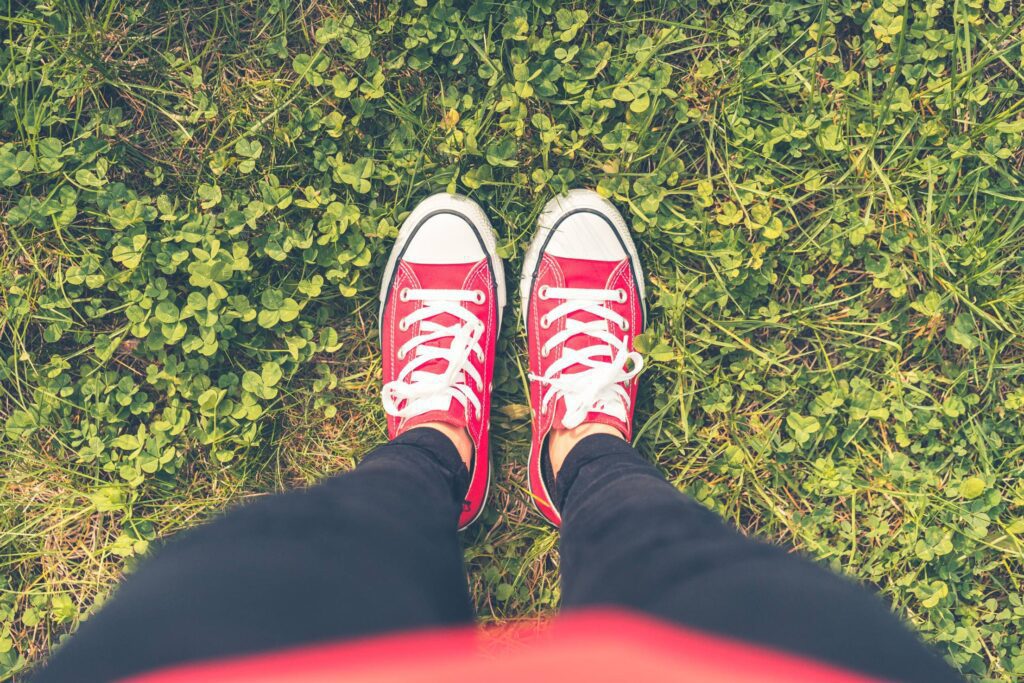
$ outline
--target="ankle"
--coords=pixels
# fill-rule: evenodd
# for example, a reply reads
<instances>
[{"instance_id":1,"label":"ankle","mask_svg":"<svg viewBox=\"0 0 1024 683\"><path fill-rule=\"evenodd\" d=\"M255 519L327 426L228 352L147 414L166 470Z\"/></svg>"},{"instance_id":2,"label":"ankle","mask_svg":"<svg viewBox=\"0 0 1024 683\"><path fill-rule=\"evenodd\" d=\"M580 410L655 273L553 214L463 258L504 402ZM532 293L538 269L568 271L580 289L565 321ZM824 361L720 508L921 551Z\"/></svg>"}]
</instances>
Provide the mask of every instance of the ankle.
<instances>
[{"instance_id":1,"label":"ankle","mask_svg":"<svg viewBox=\"0 0 1024 683\"><path fill-rule=\"evenodd\" d=\"M460 457L467 468L467 470L471 468L473 453L473 443L466 428L452 425L448 423L437 421L418 423L414 428L429 428L440 432L451 440L458 452ZM407 430L403 430L400 434Z\"/></svg>"},{"instance_id":2,"label":"ankle","mask_svg":"<svg viewBox=\"0 0 1024 683\"><path fill-rule=\"evenodd\" d=\"M605 434L625 439L624 435L615 427L603 423L592 422L583 424L571 429L552 429L548 437L548 453L553 473L557 475L565 459L574 446L585 437L597 434Z\"/></svg>"}]
</instances>

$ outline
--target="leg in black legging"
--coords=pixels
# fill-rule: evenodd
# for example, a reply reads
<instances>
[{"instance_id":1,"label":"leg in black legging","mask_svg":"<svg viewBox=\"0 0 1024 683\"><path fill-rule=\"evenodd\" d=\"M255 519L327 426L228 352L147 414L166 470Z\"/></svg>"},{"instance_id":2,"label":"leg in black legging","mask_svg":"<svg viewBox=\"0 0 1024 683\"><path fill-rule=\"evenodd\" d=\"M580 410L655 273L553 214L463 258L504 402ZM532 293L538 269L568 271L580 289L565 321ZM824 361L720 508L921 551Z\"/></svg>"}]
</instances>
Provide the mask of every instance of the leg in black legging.
<instances>
[{"instance_id":1,"label":"leg in black legging","mask_svg":"<svg viewBox=\"0 0 1024 683\"><path fill-rule=\"evenodd\" d=\"M88 620L37 676L35 681L104 681L177 663L342 638L437 625L469 623L473 618L456 526L469 476L454 446L443 434L430 429L414 429L369 454L353 472L338 476L310 489L272 496L242 507L173 541L119 588L110 603Z\"/></svg>"},{"instance_id":2,"label":"leg in black legging","mask_svg":"<svg viewBox=\"0 0 1024 683\"><path fill-rule=\"evenodd\" d=\"M564 517L560 544L564 607L569 608L599 605L627 607L687 626L799 654L872 675L898 680L931 683L962 680L937 656L927 648L870 591L780 548L745 538L710 511L681 494L623 440L607 435L592 435L579 442L568 455L558 476L556 499Z\"/></svg>"}]
</instances>

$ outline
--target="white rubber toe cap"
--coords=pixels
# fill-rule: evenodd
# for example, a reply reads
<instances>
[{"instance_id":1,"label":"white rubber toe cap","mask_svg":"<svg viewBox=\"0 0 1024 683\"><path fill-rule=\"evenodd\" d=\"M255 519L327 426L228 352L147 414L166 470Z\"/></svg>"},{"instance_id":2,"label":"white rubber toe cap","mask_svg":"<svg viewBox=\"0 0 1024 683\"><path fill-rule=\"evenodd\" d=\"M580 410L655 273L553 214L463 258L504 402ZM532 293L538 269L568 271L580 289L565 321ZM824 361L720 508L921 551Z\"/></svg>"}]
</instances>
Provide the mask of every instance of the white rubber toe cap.
<instances>
[{"instance_id":1,"label":"white rubber toe cap","mask_svg":"<svg viewBox=\"0 0 1024 683\"><path fill-rule=\"evenodd\" d=\"M628 235L628 229L623 218L613 205L594 191L585 189L573 189L564 195L556 197L546 204L538 221L541 230L557 228L548 240L545 251L553 256L603 261L617 261L627 257L627 251L619 235Z\"/></svg>"},{"instance_id":2,"label":"white rubber toe cap","mask_svg":"<svg viewBox=\"0 0 1024 683\"><path fill-rule=\"evenodd\" d=\"M548 242L546 252L553 256L598 261L619 261L626 257L626 252L611 226L606 219L587 210L583 210L563 218Z\"/></svg>"},{"instance_id":3,"label":"white rubber toe cap","mask_svg":"<svg viewBox=\"0 0 1024 683\"><path fill-rule=\"evenodd\" d=\"M428 217L420 224L419 228L409 242L404 253L404 259L412 263L427 264L460 264L473 263L483 259L486 255L477 236L477 232L463 217L447 212L441 212Z\"/></svg>"}]
</instances>

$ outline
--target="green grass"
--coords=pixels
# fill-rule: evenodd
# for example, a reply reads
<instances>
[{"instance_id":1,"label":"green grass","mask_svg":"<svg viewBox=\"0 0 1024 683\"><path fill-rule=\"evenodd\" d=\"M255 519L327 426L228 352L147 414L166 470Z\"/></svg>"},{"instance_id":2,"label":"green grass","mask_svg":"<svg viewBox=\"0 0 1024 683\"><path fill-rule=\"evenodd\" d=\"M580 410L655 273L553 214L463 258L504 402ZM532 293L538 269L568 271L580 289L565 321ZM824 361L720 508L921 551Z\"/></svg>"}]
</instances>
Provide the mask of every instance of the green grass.
<instances>
[{"instance_id":1,"label":"green grass","mask_svg":"<svg viewBox=\"0 0 1024 683\"><path fill-rule=\"evenodd\" d=\"M638 406L638 446L676 485L752 534L783 542L880 590L900 614L974 681L1015 681L1024 676L1024 251L1022 18L1017 3L1000 0L893 0L822 2L529 3L355 3L304 1L175 3L51 0L30 8L14 1L0 11L0 621L0 680L26 670L78 624L153 542L251 497L311 483L345 469L384 435L374 304L379 274L397 227L417 199L444 189L469 193L489 211L514 274L543 202L570 186L594 186L624 210L649 274L651 324L640 345L648 360ZM557 535L530 512L524 489L528 418L522 326L511 308L506 317L493 420L497 491L482 522L464 536L471 582L481 617L496 620L537 616L557 607Z\"/></svg>"}]
</instances>

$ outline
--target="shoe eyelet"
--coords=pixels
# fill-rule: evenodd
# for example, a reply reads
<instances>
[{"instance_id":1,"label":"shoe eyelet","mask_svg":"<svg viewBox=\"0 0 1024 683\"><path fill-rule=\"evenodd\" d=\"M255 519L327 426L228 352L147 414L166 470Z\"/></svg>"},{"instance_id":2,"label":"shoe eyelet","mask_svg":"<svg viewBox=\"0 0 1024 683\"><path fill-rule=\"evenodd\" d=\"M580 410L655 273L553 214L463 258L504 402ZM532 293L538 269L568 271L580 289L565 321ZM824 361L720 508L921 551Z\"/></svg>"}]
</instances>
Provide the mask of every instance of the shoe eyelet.
<instances>
[{"instance_id":1,"label":"shoe eyelet","mask_svg":"<svg viewBox=\"0 0 1024 683\"><path fill-rule=\"evenodd\" d=\"M538 298L542 300L546 300L550 297L548 295L549 289L549 285L542 285L538 290Z\"/></svg>"},{"instance_id":2,"label":"shoe eyelet","mask_svg":"<svg viewBox=\"0 0 1024 683\"><path fill-rule=\"evenodd\" d=\"M541 351L540 351L542 359L543 358L547 358L550 353L551 350L546 344L541 347Z\"/></svg>"},{"instance_id":3,"label":"shoe eyelet","mask_svg":"<svg viewBox=\"0 0 1024 683\"><path fill-rule=\"evenodd\" d=\"M399 293L399 297L400 301L405 302L409 301L409 288L402 288Z\"/></svg>"},{"instance_id":4,"label":"shoe eyelet","mask_svg":"<svg viewBox=\"0 0 1024 683\"><path fill-rule=\"evenodd\" d=\"M398 329L403 332L408 331L409 327L408 323L406 321L404 318L398 322Z\"/></svg>"},{"instance_id":5,"label":"shoe eyelet","mask_svg":"<svg viewBox=\"0 0 1024 683\"><path fill-rule=\"evenodd\" d=\"M472 299L473 303L480 305L486 301L486 297L484 292L480 290L474 290L473 293L474 298Z\"/></svg>"},{"instance_id":6,"label":"shoe eyelet","mask_svg":"<svg viewBox=\"0 0 1024 683\"><path fill-rule=\"evenodd\" d=\"M630 328L628 321L624 321L620 326L621 331L628 331Z\"/></svg>"},{"instance_id":7,"label":"shoe eyelet","mask_svg":"<svg viewBox=\"0 0 1024 683\"><path fill-rule=\"evenodd\" d=\"M407 354L403 350L399 350L396 355L398 360L404 360Z\"/></svg>"},{"instance_id":8,"label":"shoe eyelet","mask_svg":"<svg viewBox=\"0 0 1024 683\"><path fill-rule=\"evenodd\" d=\"M540 318L539 324L542 329L548 329L552 323L546 314Z\"/></svg>"},{"instance_id":9,"label":"shoe eyelet","mask_svg":"<svg viewBox=\"0 0 1024 683\"><path fill-rule=\"evenodd\" d=\"M620 288L616 290L617 298L617 303L625 303L627 300L627 292L623 289Z\"/></svg>"}]
</instances>

